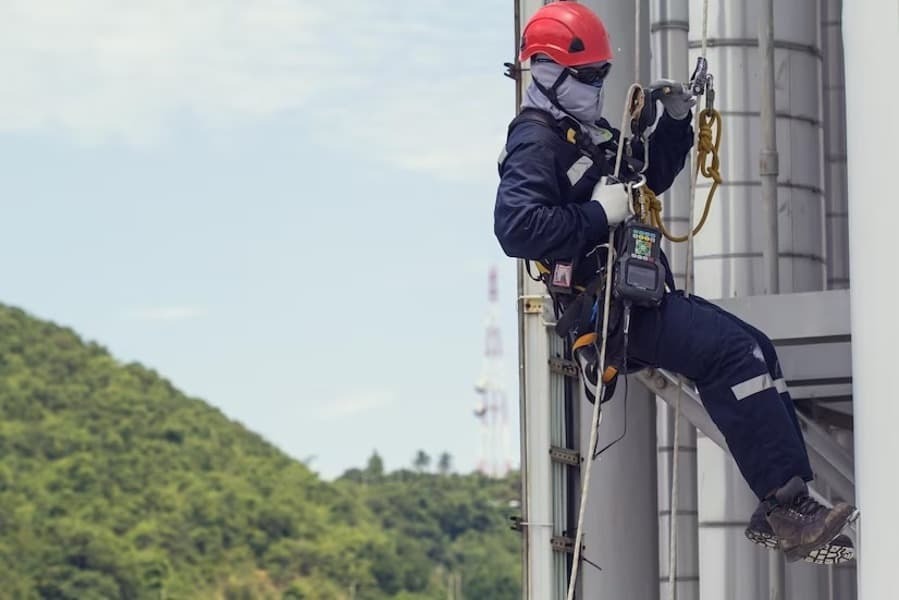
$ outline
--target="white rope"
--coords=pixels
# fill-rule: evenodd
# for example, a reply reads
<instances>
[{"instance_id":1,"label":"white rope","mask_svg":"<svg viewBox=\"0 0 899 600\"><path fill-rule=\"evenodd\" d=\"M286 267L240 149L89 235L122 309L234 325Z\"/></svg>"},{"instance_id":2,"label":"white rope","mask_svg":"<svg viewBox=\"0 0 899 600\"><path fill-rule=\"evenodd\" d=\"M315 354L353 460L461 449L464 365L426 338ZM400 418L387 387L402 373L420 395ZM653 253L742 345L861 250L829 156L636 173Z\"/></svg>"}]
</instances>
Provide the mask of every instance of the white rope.
<instances>
[{"instance_id":1,"label":"white rope","mask_svg":"<svg viewBox=\"0 0 899 600\"><path fill-rule=\"evenodd\" d=\"M685 383L683 377L678 374L678 393L675 404L674 436L672 454L672 470L669 509L669 562L668 566L669 600L677 600L676 576L677 572L677 551L679 468L681 416L681 399ZM685 275L685 292L688 297L694 292L693 268L695 196L699 172L698 151L693 156L693 171L690 183L690 196ZM706 59L707 45L709 0L703 0L701 56ZM699 110L697 106L694 116L694 147L698 149L699 133Z\"/></svg>"},{"instance_id":2,"label":"white rope","mask_svg":"<svg viewBox=\"0 0 899 600\"><path fill-rule=\"evenodd\" d=\"M641 0L635 0L635 40L634 44L635 50L635 64L634 81L641 82L641 65L640 60L641 56L640 52L641 36Z\"/></svg>"}]
</instances>

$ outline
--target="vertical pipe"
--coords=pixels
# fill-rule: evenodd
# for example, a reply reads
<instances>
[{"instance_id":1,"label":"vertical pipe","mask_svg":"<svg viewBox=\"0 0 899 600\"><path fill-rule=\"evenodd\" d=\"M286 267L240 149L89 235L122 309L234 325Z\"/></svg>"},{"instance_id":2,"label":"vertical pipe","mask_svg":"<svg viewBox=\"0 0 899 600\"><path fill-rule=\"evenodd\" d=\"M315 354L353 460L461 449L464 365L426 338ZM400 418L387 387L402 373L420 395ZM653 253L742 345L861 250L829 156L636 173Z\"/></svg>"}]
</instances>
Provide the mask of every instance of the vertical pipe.
<instances>
[{"instance_id":1,"label":"vertical pipe","mask_svg":"<svg viewBox=\"0 0 899 600\"><path fill-rule=\"evenodd\" d=\"M670 598L668 564L670 520L674 519L676 526L677 555L675 591L677 600L699 600L699 572L696 467L696 430L685 419L681 420L679 450L674 450L674 410L660 400L657 404L659 534L660 564L660 598ZM691 73L688 58L689 0L652 0L650 8L651 56L651 80L664 77L685 81ZM689 212L689 180L686 167L684 174L677 179L661 198L664 206L663 219L669 228L679 233L686 231ZM686 257L685 244L673 244L666 241L664 247L678 283L684 287ZM670 503L671 477L675 455L679 466L679 487L677 499L677 515L672 515Z\"/></svg>"},{"instance_id":2,"label":"vertical pipe","mask_svg":"<svg viewBox=\"0 0 899 600\"><path fill-rule=\"evenodd\" d=\"M552 465L549 455L552 423L548 361L549 355L549 335L544 318L543 307L549 300L542 285L532 280L527 273L524 261L518 261L518 297L521 439L522 511L524 523L523 582L523 597L529 600L552 599L555 578L554 565L555 559L551 544L554 529ZM539 0L515 0L515 47L517 52L521 24L544 4ZM516 90L516 112L519 107L523 89L530 81L523 75Z\"/></svg>"},{"instance_id":3,"label":"vertical pipe","mask_svg":"<svg viewBox=\"0 0 899 600\"><path fill-rule=\"evenodd\" d=\"M774 61L774 0L765 0L760 3L758 39L759 43L761 107L760 112L762 139L762 147L760 153L760 170L763 205L766 212L767 236L764 254L767 294L779 293L778 219L777 178L779 171L779 164L776 140Z\"/></svg>"},{"instance_id":4,"label":"vertical pipe","mask_svg":"<svg viewBox=\"0 0 899 600\"><path fill-rule=\"evenodd\" d=\"M856 0L843 6L843 28L846 65L846 91L851 291L851 309L856 496L861 512L859 527L858 596L863 600L894 597L896 585L896 563L891 543L899 537L899 521L896 517L895 502L897 490L891 462L899 453L899 438L896 434L896 425L899 421L899 403L895 402L895 357L889 349L894 348L899 332L895 300L899 292L895 272L884 260L896 255L895 236L881 234L882 228L899 222L899 203L883 199L895 166L895 152L891 151L890 141L899 138L899 122L895 117L895 105L899 88L887 63L899 55L899 5L878 0Z\"/></svg>"},{"instance_id":5,"label":"vertical pipe","mask_svg":"<svg viewBox=\"0 0 899 600\"><path fill-rule=\"evenodd\" d=\"M842 0L821 0L821 34L823 55L822 100L824 119L824 145L827 258L827 285L829 289L849 288L848 218L846 164L846 127L844 65L841 16Z\"/></svg>"},{"instance_id":6,"label":"vertical pipe","mask_svg":"<svg viewBox=\"0 0 899 600\"><path fill-rule=\"evenodd\" d=\"M525 275L518 278L524 283L519 302L523 323L522 334L521 364L523 372L521 396L521 409L523 433L522 454L524 498L523 508L527 563L525 591L528 599L553 598L551 591L553 584L553 553L551 545L553 530L552 466L549 453L552 418L549 399L549 383L547 363L549 356L549 334L543 320L542 305L549 300L544 297L545 292Z\"/></svg>"}]
</instances>

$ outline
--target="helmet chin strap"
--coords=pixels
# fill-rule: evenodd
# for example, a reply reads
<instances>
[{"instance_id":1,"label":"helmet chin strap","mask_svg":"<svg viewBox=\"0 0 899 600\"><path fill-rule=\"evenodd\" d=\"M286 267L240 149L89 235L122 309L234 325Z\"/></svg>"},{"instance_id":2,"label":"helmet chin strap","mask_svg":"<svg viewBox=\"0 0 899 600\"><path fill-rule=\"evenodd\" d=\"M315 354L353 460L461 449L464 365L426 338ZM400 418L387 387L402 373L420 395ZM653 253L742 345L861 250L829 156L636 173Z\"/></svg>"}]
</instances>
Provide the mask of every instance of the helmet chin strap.
<instances>
[{"instance_id":1,"label":"helmet chin strap","mask_svg":"<svg viewBox=\"0 0 899 600\"><path fill-rule=\"evenodd\" d=\"M563 107L558 101L557 90L561 85L570 75L568 69L563 70L549 89L539 82L536 77L532 77L532 81L538 89L556 108L579 124L583 125L580 120Z\"/></svg>"}]
</instances>

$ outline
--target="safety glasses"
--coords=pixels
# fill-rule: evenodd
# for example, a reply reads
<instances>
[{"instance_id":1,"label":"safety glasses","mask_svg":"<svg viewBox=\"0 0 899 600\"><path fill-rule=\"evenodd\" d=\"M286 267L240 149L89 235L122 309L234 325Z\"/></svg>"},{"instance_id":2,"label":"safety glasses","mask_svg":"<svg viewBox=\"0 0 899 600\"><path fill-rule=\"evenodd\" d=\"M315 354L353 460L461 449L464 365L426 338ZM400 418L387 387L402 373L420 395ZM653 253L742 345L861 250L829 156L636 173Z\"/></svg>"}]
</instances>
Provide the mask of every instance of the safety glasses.
<instances>
[{"instance_id":1,"label":"safety glasses","mask_svg":"<svg viewBox=\"0 0 899 600\"><path fill-rule=\"evenodd\" d=\"M597 88L602 86L611 69L612 64L608 62L599 66L593 67L568 67L567 70L571 76L580 82Z\"/></svg>"}]
</instances>

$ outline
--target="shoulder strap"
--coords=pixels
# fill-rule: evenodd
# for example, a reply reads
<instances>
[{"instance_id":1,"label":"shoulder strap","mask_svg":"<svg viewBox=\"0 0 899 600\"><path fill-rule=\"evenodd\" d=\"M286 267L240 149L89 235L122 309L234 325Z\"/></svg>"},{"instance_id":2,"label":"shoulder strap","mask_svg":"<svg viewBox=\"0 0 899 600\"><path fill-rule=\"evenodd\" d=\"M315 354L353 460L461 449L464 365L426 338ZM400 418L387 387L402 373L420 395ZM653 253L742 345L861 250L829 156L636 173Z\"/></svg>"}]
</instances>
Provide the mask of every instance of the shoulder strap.
<instances>
[{"instance_id":1,"label":"shoulder strap","mask_svg":"<svg viewBox=\"0 0 899 600\"><path fill-rule=\"evenodd\" d=\"M519 125L525 122L531 122L540 124L552 130L566 141L570 143L577 144L578 129L564 119L561 121L556 120L549 112L535 108L528 107L521 110L514 120L510 124L508 130L509 135Z\"/></svg>"},{"instance_id":2,"label":"shoulder strap","mask_svg":"<svg viewBox=\"0 0 899 600\"><path fill-rule=\"evenodd\" d=\"M607 162L600 147L593 143L589 136L581 134L578 124L569 118L565 118L557 121L554 116L548 112L537 108L528 107L523 109L510 124L508 130L509 136L518 125L527 122L537 123L551 129L563 140L576 146L583 155L591 158L598 166L602 175L608 175L611 171L611 166Z\"/></svg>"}]
</instances>

